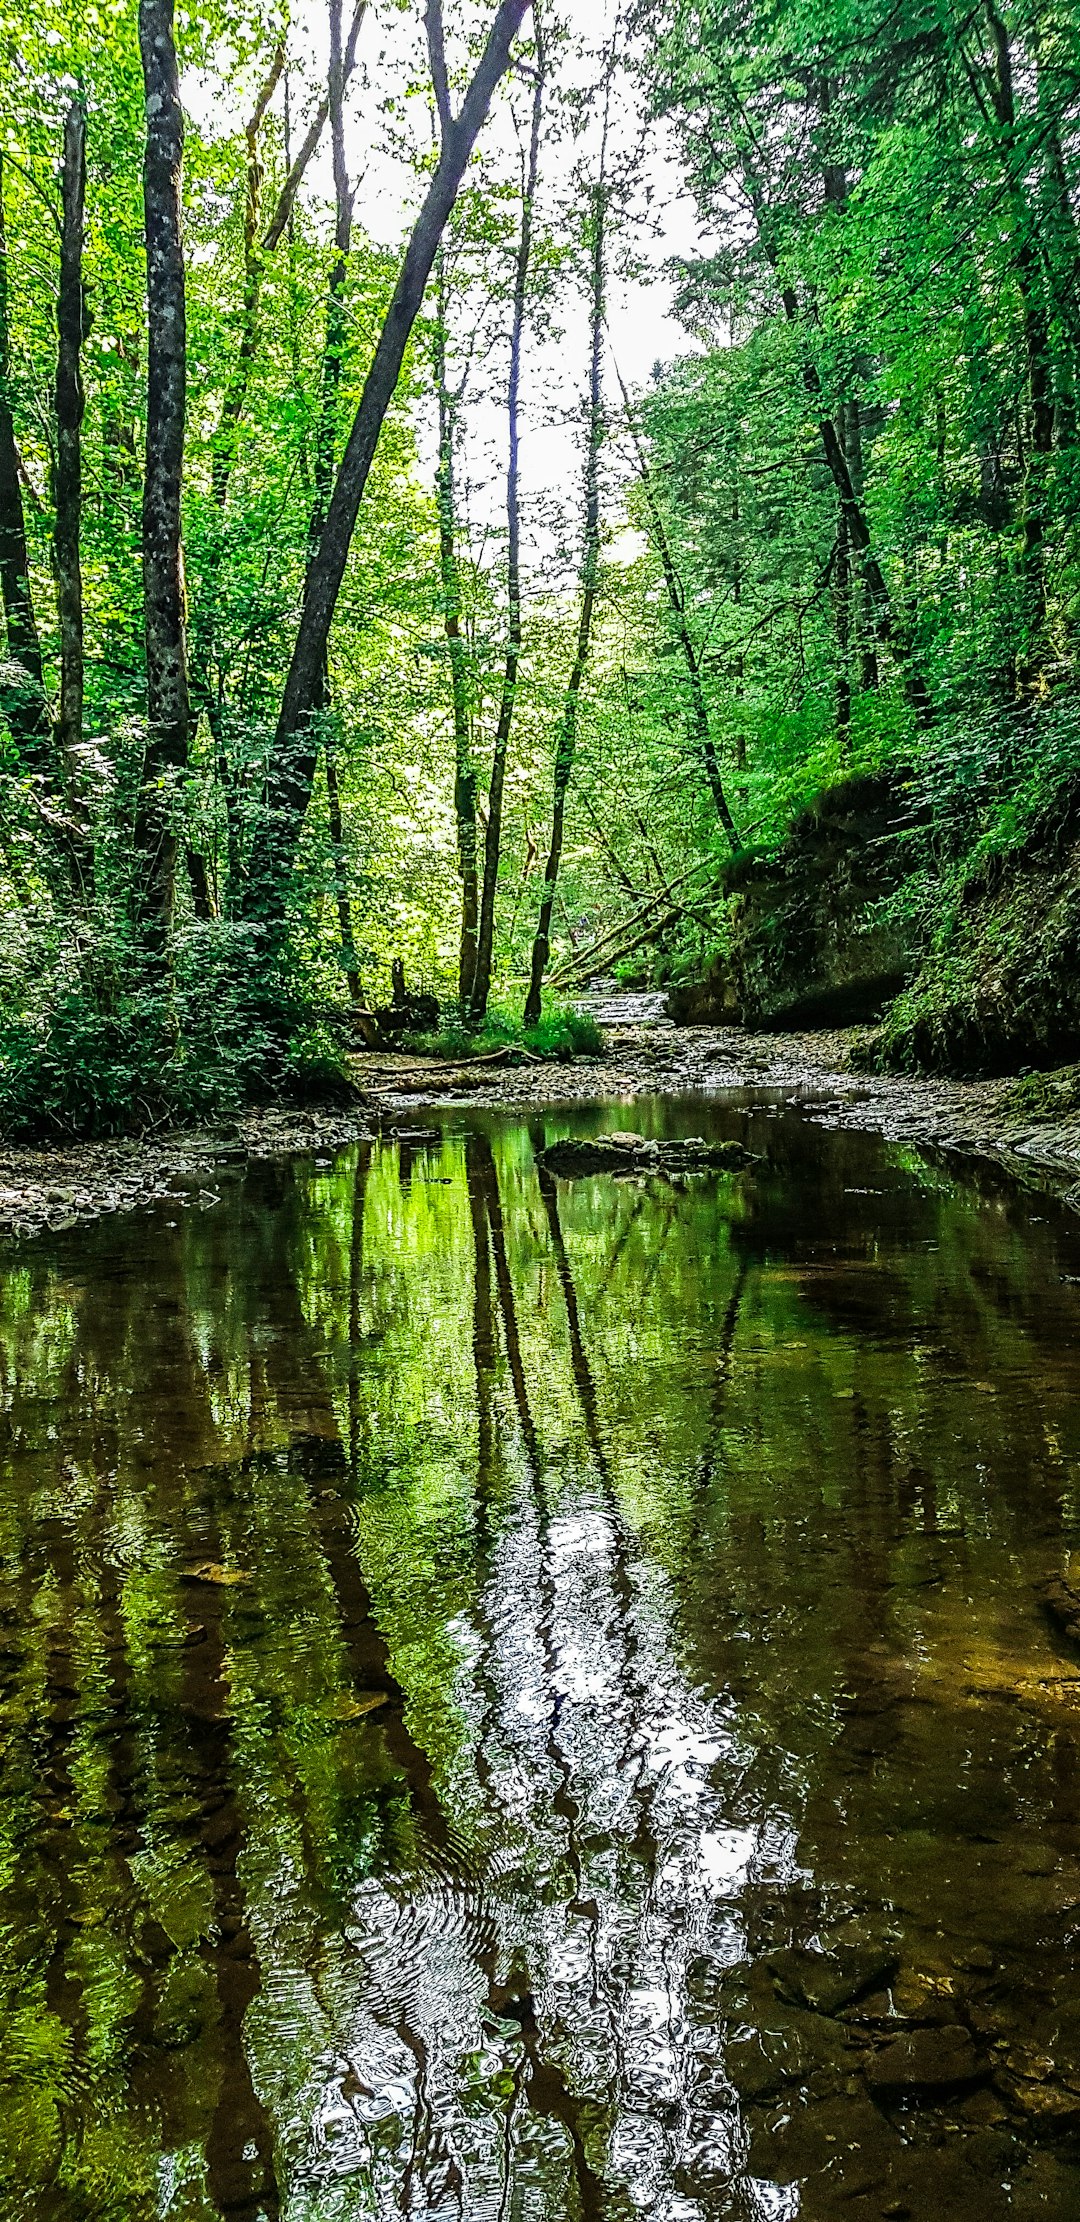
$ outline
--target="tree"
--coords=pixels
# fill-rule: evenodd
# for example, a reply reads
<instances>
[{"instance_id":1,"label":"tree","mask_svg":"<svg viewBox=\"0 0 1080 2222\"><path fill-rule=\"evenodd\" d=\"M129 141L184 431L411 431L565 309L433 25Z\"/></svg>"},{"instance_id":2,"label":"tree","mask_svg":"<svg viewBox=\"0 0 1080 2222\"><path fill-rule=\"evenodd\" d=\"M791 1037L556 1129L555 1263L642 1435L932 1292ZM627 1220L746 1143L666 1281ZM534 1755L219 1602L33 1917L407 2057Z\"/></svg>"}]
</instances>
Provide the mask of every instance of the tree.
<instances>
[{"instance_id":1,"label":"tree","mask_svg":"<svg viewBox=\"0 0 1080 2222\"><path fill-rule=\"evenodd\" d=\"M178 847L176 786L186 765L190 711L188 687L181 523L181 499L186 413L186 300L181 211L181 187L184 132L173 24L173 0L139 0L139 31L146 100L144 187L148 328L148 368L146 454L142 516L144 615L147 686L147 739L134 837L140 867L135 907L152 943L163 953L172 924Z\"/></svg>"},{"instance_id":2,"label":"tree","mask_svg":"<svg viewBox=\"0 0 1080 2222\"><path fill-rule=\"evenodd\" d=\"M585 440L583 540L579 586L580 602L575 647L564 694L554 753L551 833L538 918L533 942L529 983L524 1012L525 1024L535 1024L540 1018L543 981L549 959L552 916L564 841L566 805L576 756L581 695L589 659L599 583L600 559L600 454L605 430L602 375L606 275L606 232L609 209L609 185L606 173L606 120L599 177L591 192L586 237L589 252L590 318L589 378Z\"/></svg>"},{"instance_id":3,"label":"tree","mask_svg":"<svg viewBox=\"0 0 1080 2222\"><path fill-rule=\"evenodd\" d=\"M489 781L477 947L471 998L471 1017L479 1024L485 1017L491 984L497 887L501 854L506 770L517 695L522 642L520 463L522 354L526 323L545 84L546 52L540 7L535 10L536 57L528 145L523 158L519 232L514 274L507 388L507 461L506 484L507 538L506 575L508 613L506 645Z\"/></svg>"},{"instance_id":4,"label":"tree","mask_svg":"<svg viewBox=\"0 0 1080 2222\"><path fill-rule=\"evenodd\" d=\"M307 568L302 612L286 680L267 785L265 819L253 851L246 908L276 930L283 922L287 884L312 786L317 755L317 720L325 652L357 517L384 419L398 381L408 340L420 309L440 239L496 87L510 65L512 47L531 0L501 0L457 117L451 107L444 50L441 0L428 0L427 21L430 61L441 131L439 159L405 254L336 478L319 541Z\"/></svg>"}]
</instances>

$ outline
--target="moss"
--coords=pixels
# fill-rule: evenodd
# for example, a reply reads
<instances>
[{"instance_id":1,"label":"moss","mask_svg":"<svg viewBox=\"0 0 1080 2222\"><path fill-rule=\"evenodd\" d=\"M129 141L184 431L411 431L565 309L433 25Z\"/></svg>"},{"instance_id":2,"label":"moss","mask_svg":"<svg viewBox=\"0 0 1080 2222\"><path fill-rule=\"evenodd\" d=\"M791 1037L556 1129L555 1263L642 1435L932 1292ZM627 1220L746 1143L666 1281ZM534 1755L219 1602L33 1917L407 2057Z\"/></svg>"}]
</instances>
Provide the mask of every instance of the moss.
<instances>
[{"instance_id":1,"label":"moss","mask_svg":"<svg viewBox=\"0 0 1080 2222\"><path fill-rule=\"evenodd\" d=\"M1063 1117L1080 1109L1080 1065L1075 1063L1054 1070L1030 1072L1017 1079L1006 1092L1002 1106L1006 1116L1015 1118L1032 1117L1047 1119Z\"/></svg>"}]
</instances>

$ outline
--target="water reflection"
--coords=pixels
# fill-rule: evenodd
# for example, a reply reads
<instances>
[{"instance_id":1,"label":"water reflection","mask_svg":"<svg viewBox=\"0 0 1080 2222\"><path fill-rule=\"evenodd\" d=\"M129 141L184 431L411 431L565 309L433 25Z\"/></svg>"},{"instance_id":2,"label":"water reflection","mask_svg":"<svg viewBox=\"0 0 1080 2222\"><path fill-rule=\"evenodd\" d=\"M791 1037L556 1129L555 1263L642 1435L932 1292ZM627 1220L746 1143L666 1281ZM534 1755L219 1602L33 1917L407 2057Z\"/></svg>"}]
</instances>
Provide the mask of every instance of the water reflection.
<instances>
[{"instance_id":1,"label":"water reflection","mask_svg":"<svg viewBox=\"0 0 1080 2222\"><path fill-rule=\"evenodd\" d=\"M502 2222L1080 2215L1080 1996L1070 1978L1080 1926L1080 1661L1056 1648L1032 1590L1077 1544L1078 1233L879 1146L760 1106L639 1106L656 1128L748 1132L763 1161L751 1177L557 1183L534 1160L560 1123L484 1127L236 1176L216 1211L144 1214L20 1252L0 1292L4 1449L0 1482L0 2211L15 2222L468 2216Z\"/></svg>"}]
</instances>

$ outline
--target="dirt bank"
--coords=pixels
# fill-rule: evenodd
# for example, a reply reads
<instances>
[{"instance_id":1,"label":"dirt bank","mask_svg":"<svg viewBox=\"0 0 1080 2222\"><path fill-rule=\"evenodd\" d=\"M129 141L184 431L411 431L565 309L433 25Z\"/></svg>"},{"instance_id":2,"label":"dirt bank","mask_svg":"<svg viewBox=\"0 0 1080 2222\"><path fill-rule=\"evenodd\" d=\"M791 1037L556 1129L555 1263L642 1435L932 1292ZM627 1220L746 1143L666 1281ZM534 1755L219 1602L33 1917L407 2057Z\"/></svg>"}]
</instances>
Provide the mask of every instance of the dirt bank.
<instances>
[{"instance_id":1,"label":"dirt bank","mask_svg":"<svg viewBox=\"0 0 1080 2222\"><path fill-rule=\"evenodd\" d=\"M605 1026L606 1055L565 1066L547 1064L447 1066L401 1055L363 1054L354 1060L359 1096L354 1110L254 1111L231 1122L151 1139L0 1150L0 1236L66 1229L106 1213L168 1198L179 1208L213 1208L222 1171L233 1164L305 1152L330 1153L352 1140L412 1125L447 1104L516 1111L602 1100L626 1105L641 1094L711 1093L733 1087L779 1089L826 1125L865 1129L945 1155L991 1162L1027 1187L1057 1194L1080 1210L1080 1109L1045 1115L1017 1110L1015 1080L949 1081L863 1075L848 1068L855 1033L751 1034L733 1028L679 1030L656 1019L656 999L640 999L647 1023L625 1023L634 1003L627 996L612 1014L622 1022Z\"/></svg>"}]
</instances>

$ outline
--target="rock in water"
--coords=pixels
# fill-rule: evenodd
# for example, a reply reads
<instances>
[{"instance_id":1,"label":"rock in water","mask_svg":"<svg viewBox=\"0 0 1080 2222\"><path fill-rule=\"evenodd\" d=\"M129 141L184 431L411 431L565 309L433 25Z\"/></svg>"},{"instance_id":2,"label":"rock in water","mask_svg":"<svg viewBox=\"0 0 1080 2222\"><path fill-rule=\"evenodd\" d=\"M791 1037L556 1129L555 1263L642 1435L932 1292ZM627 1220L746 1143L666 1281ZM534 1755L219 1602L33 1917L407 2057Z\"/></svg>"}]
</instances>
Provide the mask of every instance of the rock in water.
<instances>
[{"instance_id":1,"label":"rock in water","mask_svg":"<svg viewBox=\"0 0 1080 2222\"><path fill-rule=\"evenodd\" d=\"M1074 1641L1080 1641L1080 1593L1062 1576L1058 1575L1036 1586L1036 1595L1057 1626Z\"/></svg>"},{"instance_id":2,"label":"rock in water","mask_svg":"<svg viewBox=\"0 0 1080 2222\"><path fill-rule=\"evenodd\" d=\"M897 1955L889 1949L857 1944L841 1945L828 1952L788 1947L770 1954L767 1963L780 1995L794 2003L826 2015L833 2015L868 1991L888 1985L898 1970Z\"/></svg>"},{"instance_id":3,"label":"rock in water","mask_svg":"<svg viewBox=\"0 0 1080 2222\"><path fill-rule=\"evenodd\" d=\"M582 1177L605 1172L616 1176L644 1172L671 1174L712 1170L739 1171L753 1162L751 1154L739 1142L708 1143L698 1136L685 1141L655 1142L628 1131L617 1131L588 1139L567 1139L550 1145L538 1153L538 1164L562 1178Z\"/></svg>"},{"instance_id":4,"label":"rock in water","mask_svg":"<svg viewBox=\"0 0 1080 2222\"><path fill-rule=\"evenodd\" d=\"M981 2082L988 2071L965 2027L952 2025L943 2027L918 2028L899 2035L868 2061L865 2071L867 2086L873 2095L884 2098L918 2097L968 2087Z\"/></svg>"}]
</instances>

